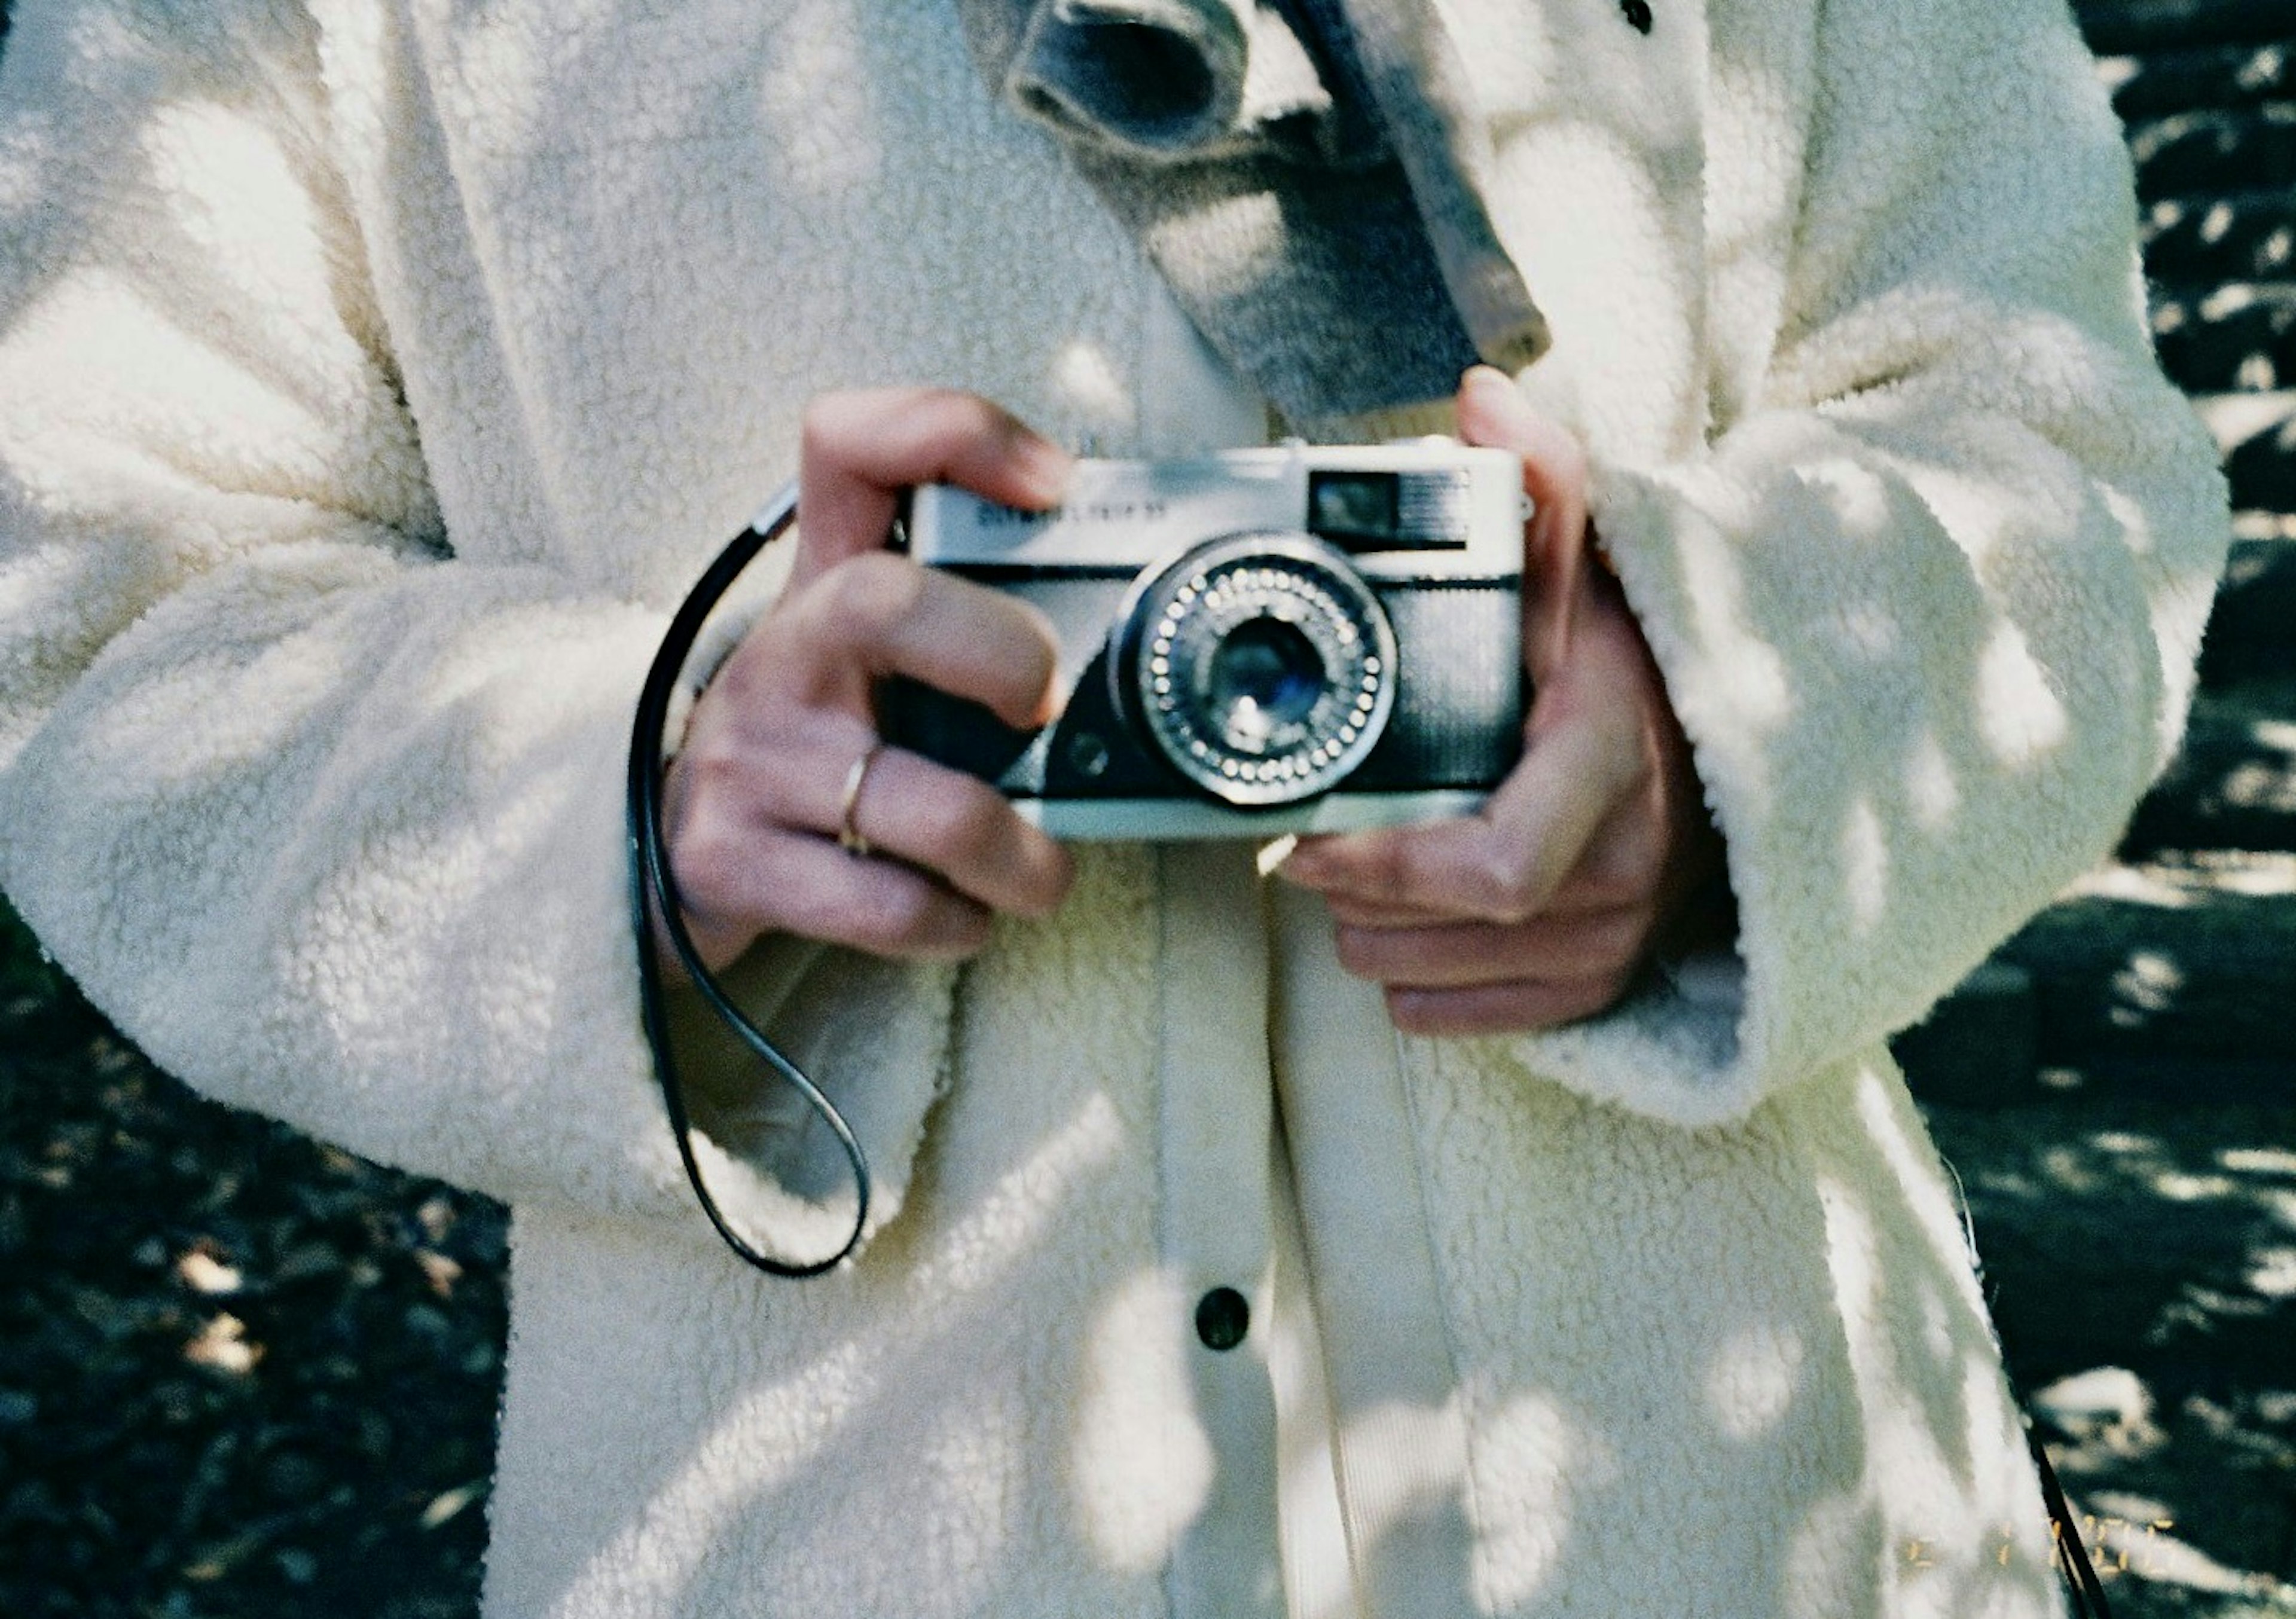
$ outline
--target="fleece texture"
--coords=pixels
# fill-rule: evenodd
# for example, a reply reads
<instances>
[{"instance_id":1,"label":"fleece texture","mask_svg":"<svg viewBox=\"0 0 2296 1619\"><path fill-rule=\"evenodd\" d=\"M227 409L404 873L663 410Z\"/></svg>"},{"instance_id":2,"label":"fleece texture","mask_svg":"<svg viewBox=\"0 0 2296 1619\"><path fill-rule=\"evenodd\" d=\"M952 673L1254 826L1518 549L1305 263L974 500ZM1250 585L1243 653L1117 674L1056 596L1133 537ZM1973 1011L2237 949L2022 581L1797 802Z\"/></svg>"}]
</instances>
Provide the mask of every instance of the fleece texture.
<instances>
[{"instance_id":1,"label":"fleece texture","mask_svg":"<svg viewBox=\"0 0 2296 1619\"><path fill-rule=\"evenodd\" d=\"M1477 360L1513 371L1536 361L1548 342L1545 322L1495 231L1480 189L1489 160L1489 132L1464 99L1464 67L1430 0L1348 0L1288 11L1271 0L960 0L959 10L992 92L1053 132L1225 359L1294 424L1336 422L1373 411L1449 399L1463 368Z\"/></svg>"},{"instance_id":2,"label":"fleece texture","mask_svg":"<svg viewBox=\"0 0 2296 1619\"><path fill-rule=\"evenodd\" d=\"M742 970L795 1053L854 1113L884 1191L859 1257L815 1283L769 1283L717 1247L684 1188L640 1038L618 784L636 688L674 601L793 464L803 401L824 388L913 380L980 389L1070 442L1157 454L1253 440L1268 426L1049 142L985 91L949 0L25 0L0 68L0 884L98 1005L203 1092L513 1203L512 1336L486 1599L490 1615L1497 1615L2019 1616L2055 1612L2046 1529L1942 1173L1880 1044L2111 843L2176 734L2227 524L2209 442L2148 357L2127 159L2062 0L1454 0L1440 8L1490 143L1489 207L1554 336L1521 385L1587 446L1596 521L1693 742L1741 912L1742 1002L1651 986L1602 1018L1537 1037L1405 1041L1336 962L1318 907L1260 887L1246 850L1096 847L1066 909L953 971L783 944ZM748 1220L799 1247L840 1216L837 1161L764 1079L700 1062L713 1162ZM1208 1348L1200 1320L1250 1325L1233 1349Z\"/></svg>"}]
</instances>

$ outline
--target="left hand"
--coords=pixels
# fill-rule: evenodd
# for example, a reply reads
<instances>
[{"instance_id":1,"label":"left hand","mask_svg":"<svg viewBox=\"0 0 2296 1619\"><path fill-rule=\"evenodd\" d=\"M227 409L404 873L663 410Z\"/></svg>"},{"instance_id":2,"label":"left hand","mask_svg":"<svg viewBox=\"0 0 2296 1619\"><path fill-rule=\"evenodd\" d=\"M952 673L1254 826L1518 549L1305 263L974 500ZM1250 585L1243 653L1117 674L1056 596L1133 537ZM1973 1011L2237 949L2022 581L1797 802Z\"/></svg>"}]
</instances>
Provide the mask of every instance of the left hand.
<instances>
[{"instance_id":1,"label":"left hand","mask_svg":"<svg viewBox=\"0 0 2296 1619\"><path fill-rule=\"evenodd\" d=\"M1652 658L1614 575L1591 552L1585 454L1567 431L1533 411L1503 373L1482 367L1467 373L1456 401L1459 432L1465 442L1517 452L1536 511L1526 530L1524 655L1534 689L1521 760L1475 815L1446 822L1304 840L1278 869L1281 877L1324 895L1335 919L1338 958L1349 973L1382 984L1390 1017L1407 1034L1465 1034L1538 1029L1597 1014L1624 995L1655 948L1687 928L1727 928L1728 917L1686 914L1722 868L1722 844L1705 811L1691 755Z\"/></svg>"}]
</instances>

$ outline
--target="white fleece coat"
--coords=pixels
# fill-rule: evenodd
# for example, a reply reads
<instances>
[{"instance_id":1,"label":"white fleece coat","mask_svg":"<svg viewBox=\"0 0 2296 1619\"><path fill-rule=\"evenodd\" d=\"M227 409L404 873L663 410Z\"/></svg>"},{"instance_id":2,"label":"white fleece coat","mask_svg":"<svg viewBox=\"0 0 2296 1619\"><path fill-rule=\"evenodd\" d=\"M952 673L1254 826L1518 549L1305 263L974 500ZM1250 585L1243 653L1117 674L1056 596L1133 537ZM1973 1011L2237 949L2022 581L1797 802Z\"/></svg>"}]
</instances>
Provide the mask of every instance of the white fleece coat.
<instances>
[{"instance_id":1,"label":"white fleece coat","mask_svg":"<svg viewBox=\"0 0 2296 1619\"><path fill-rule=\"evenodd\" d=\"M1524 385L1589 446L1596 518L1694 746L1741 908L1742 1001L1652 985L1606 1017L1539 1037L1406 1041L1336 966L1313 902L1260 894L1243 850L1093 849L1065 910L953 973L783 949L756 964L792 1048L852 1109L883 1182L879 1222L857 1262L821 1281L770 1283L716 1246L683 1186L638 1032L619 787L632 699L671 603L791 465L801 402L832 386L918 380L980 389L1068 440L1159 454L1257 437L1264 424L1045 140L990 103L939 0L29 0L8 40L0 118L0 882L86 991L158 1059L209 1093L513 1203L512 1337L488 1586L491 1615L1123 1615L2021 1616L2054 1611L2046 1528L1939 1168L1881 1044L2112 840L2176 732L2226 527L2209 445L2148 358L2118 134L2059 0L1656 0L1646 34L1615 0L1453 0L1498 156L1493 205L1559 339ZM781 1240L835 1229L839 1170L763 1080L710 1078L723 1173ZM1251 1332L1225 1354L1197 1341L1195 1301L1218 1285L1245 1296Z\"/></svg>"}]
</instances>

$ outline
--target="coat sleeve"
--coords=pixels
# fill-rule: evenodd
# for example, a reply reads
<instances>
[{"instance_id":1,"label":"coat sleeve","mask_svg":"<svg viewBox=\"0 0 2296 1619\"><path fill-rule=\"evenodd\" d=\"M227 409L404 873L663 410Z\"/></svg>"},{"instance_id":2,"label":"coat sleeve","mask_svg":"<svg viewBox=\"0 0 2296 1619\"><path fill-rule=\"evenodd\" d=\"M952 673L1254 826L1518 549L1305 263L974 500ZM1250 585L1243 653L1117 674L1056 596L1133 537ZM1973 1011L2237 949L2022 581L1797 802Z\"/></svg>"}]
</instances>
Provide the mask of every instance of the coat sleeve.
<instances>
[{"instance_id":1,"label":"coat sleeve","mask_svg":"<svg viewBox=\"0 0 2296 1619\"><path fill-rule=\"evenodd\" d=\"M2135 252L2132 180L2117 125L2060 0L1899 0L1823 6L1801 206L1784 280L1784 313L1757 397L1686 464L1596 464L1595 519L1656 656L1724 837L1740 914L1743 995L1700 998L1660 982L1602 1019L1532 1040L1532 1064L1585 1092L1690 1126L1741 1117L1779 1086L1866 1051L1918 1017L2021 920L2111 850L2135 801L2176 743L2192 687L2192 665L2229 532L2213 446L2152 359Z\"/></svg>"},{"instance_id":2,"label":"coat sleeve","mask_svg":"<svg viewBox=\"0 0 2296 1619\"><path fill-rule=\"evenodd\" d=\"M366 1155L497 1194L700 1222L684 1183L640 1033L621 806L623 762L635 697L668 612L549 564L538 544L465 541L440 519L332 151L316 38L299 7L248 0L182 6L135 0L59 0L19 10L0 93L0 885L86 993L163 1065L215 1098L270 1113ZM931 985L890 984L862 1058L905 1078L857 1121L894 1195L934 1079L943 1025ZM818 1215L841 1194L825 1183L794 1198L772 1175L746 1177L766 1212ZM753 1108L740 1123L768 1168L796 1124ZM801 1002L811 954L783 971L776 994Z\"/></svg>"}]
</instances>

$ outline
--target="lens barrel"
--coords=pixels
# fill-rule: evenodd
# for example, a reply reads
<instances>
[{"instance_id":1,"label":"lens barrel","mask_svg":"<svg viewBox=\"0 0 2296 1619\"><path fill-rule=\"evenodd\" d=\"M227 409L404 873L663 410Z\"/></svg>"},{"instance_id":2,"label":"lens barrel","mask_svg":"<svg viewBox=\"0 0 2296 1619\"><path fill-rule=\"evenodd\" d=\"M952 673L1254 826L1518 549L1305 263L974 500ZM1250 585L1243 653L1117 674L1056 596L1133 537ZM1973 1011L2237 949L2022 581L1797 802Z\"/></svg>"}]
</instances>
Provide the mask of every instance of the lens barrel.
<instances>
[{"instance_id":1,"label":"lens barrel","mask_svg":"<svg viewBox=\"0 0 2296 1619\"><path fill-rule=\"evenodd\" d=\"M1180 774L1217 798L1240 807L1286 805L1325 793L1344 781L1376 745L1394 707L1397 642L1389 617L1367 584L1338 548L1302 534L1249 533L1223 536L1183 552L1137 586L1122 617L1111 671L1119 703Z\"/></svg>"}]
</instances>

